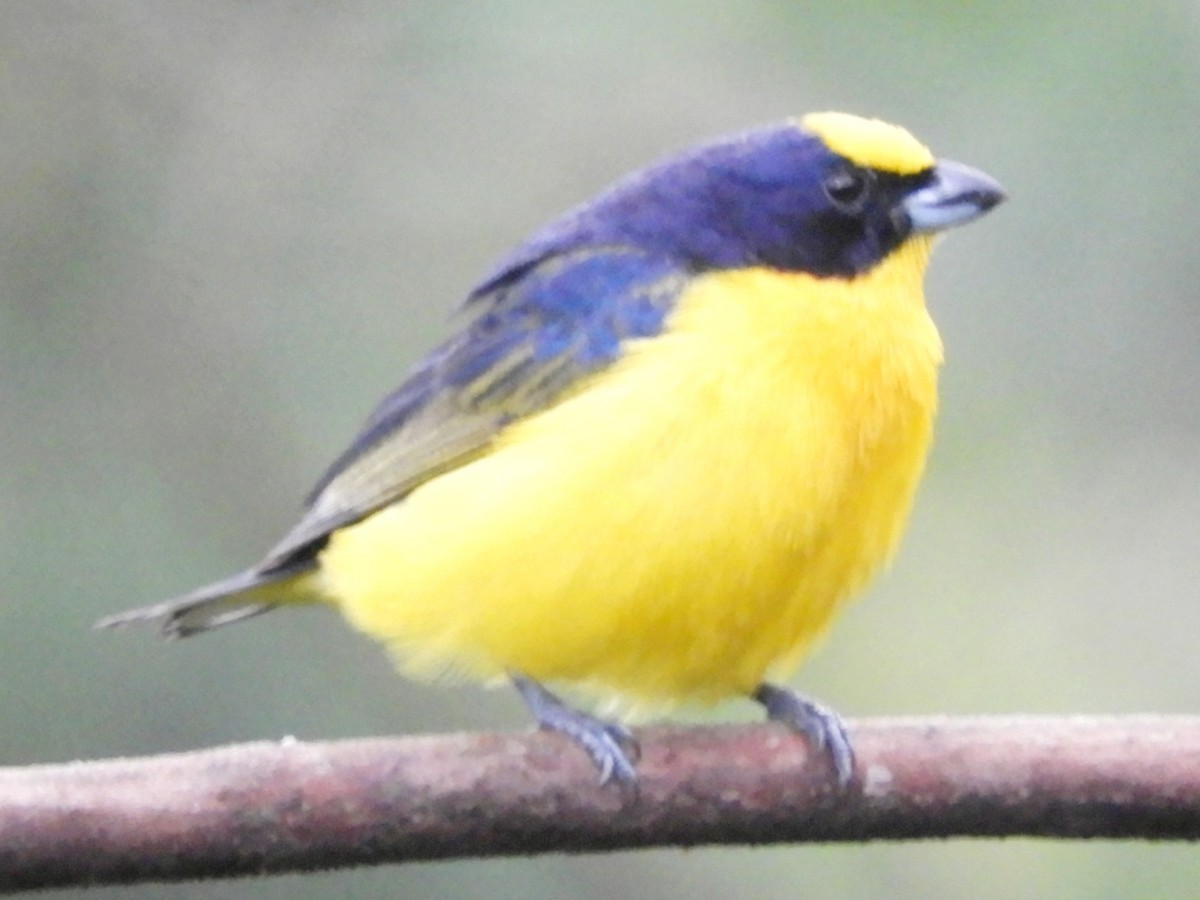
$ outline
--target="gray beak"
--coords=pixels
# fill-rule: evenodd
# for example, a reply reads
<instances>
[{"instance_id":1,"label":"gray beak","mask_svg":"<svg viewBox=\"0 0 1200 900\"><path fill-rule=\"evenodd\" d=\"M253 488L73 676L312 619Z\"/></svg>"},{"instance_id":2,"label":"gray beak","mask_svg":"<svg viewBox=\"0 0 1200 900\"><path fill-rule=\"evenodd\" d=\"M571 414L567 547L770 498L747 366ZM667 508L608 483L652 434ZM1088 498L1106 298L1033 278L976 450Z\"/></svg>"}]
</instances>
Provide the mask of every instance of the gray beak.
<instances>
[{"instance_id":1,"label":"gray beak","mask_svg":"<svg viewBox=\"0 0 1200 900\"><path fill-rule=\"evenodd\" d=\"M962 164L948 160L938 160L934 168L932 182L908 195L900 205L911 221L913 233L932 233L967 223L981 216L1006 198L1004 191L994 179L982 172Z\"/></svg>"}]
</instances>

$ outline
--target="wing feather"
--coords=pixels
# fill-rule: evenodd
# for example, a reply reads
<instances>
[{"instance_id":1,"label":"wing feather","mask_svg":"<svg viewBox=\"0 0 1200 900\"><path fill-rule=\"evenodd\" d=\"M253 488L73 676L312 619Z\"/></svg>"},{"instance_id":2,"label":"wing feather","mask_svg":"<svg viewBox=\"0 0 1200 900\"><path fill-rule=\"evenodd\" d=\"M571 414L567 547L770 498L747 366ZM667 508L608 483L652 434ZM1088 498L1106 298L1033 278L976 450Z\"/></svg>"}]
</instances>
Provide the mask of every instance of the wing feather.
<instances>
[{"instance_id":1,"label":"wing feather","mask_svg":"<svg viewBox=\"0 0 1200 900\"><path fill-rule=\"evenodd\" d=\"M616 246L560 252L521 266L511 277L488 279L485 292L472 294L467 308L474 315L460 333L437 349L371 414L358 437L327 472L309 498L307 513L260 565L261 572L292 564L319 549L328 534L399 500L426 481L485 452L507 423L546 408L618 358L626 341L658 334L689 274L681 264L628 247Z\"/></svg>"}]
</instances>

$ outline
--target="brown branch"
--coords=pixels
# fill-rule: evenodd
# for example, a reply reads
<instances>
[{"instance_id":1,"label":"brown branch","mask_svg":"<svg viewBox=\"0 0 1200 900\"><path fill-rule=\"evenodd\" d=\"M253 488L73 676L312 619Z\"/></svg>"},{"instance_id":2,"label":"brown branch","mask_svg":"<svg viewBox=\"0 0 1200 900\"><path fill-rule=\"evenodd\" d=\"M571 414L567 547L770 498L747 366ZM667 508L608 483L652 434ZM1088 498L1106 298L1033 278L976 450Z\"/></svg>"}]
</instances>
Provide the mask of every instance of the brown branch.
<instances>
[{"instance_id":1,"label":"brown branch","mask_svg":"<svg viewBox=\"0 0 1200 900\"><path fill-rule=\"evenodd\" d=\"M1078 718L1021 717L871 720L851 724L858 760L855 782L839 793L826 766L808 757L803 741L773 726L646 729L643 733L640 792L600 786L584 755L555 735L470 735L316 743L258 743L159 757L0 769L0 892L70 885L231 876L461 857L691 845L1018 835L1197 839L1200 835L1200 717Z\"/></svg>"}]
</instances>

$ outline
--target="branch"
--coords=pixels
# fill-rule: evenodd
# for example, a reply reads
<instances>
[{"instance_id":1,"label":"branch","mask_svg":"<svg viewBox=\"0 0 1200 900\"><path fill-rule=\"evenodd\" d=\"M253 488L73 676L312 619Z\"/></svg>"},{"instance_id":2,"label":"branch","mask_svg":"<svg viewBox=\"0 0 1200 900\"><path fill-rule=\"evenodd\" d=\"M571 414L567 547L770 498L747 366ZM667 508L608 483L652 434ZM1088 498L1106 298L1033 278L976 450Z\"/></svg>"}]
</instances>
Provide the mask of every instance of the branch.
<instances>
[{"instance_id":1,"label":"branch","mask_svg":"<svg viewBox=\"0 0 1200 900\"><path fill-rule=\"evenodd\" d=\"M851 729L858 756L855 782L840 794L825 764L809 759L803 740L774 726L645 729L638 793L598 784L586 756L557 736L487 734L317 743L263 742L174 755L0 770L0 893L56 886L235 876L423 860L561 851L577 852L660 846L1018 835L1197 839L1200 835L1200 717L1076 718L1024 717L860 720Z\"/></svg>"}]
</instances>

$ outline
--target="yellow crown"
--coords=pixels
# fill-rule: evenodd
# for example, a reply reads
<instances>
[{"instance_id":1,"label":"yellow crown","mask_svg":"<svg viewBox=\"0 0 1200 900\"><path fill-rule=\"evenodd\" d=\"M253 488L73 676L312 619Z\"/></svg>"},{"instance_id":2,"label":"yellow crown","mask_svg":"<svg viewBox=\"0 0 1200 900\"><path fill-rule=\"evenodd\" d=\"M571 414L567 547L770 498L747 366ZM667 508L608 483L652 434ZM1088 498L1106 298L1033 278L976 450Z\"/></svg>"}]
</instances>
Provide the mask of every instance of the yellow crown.
<instances>
[{"instance_id":1,"label":"yellow crown","mask_svg":"<svg viewBox=\"0 0 1200 900\"><path fill-rule=\"evenodd\" d=\"M822 112L805 115L800 122L802 128L818 137L830 151L844 157L857 165L900 175L915 174L934 165L934 158L928 149L903 128L875 119L868 119L840 112Z\"/></svg>"}]
</instances>

